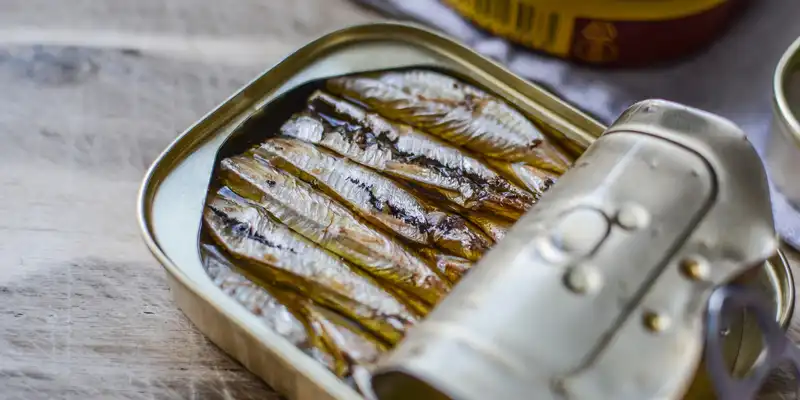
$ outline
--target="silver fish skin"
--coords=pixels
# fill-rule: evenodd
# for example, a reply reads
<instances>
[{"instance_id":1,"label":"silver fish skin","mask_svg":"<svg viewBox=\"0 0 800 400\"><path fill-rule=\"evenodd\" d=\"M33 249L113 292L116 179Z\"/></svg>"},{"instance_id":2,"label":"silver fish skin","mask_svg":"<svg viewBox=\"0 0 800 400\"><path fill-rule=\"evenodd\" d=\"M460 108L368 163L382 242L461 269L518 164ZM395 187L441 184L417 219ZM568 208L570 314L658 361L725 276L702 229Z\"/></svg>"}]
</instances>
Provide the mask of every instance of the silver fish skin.
<instances>
[{"instance_id":1,"label":"silver fish skin","mask_svg":"<svg viewBox=\"0 0 800 400\"><path fill-rule=\"evenodd\" d=\"M558 180L559 175L550 171L544 170L528 164L524 162L510 163L498 160L487 160L488 163L497 170L500 174L517 183L532 193L537 200Z\"/></svg>"},{"instance_id":2,"label":"silver fish skin","mask_svg":"<svg viewBox=\"0 0 800 400\"><path fill-rule=\"evenodd\" d=\"M236 272L230 262L214 247L206 244L201 246L204 264L207 272L212 281L224 293L235 299L252 313L258 316L268 327L294 344L301 345L308 340L304 326L287 308L265 290L241 274Z\"/></svg>"},{"instance_id":3,"label":"silver fish skin","mask_svg":"<svg viewBox=\"0 0 800 400\"><path fill-rule=\"evenodd\" d=\"M361 267L371 275L384 281L415 294L433 306L449 291L449 286L420 259L409 250L389 236L367 224L338 202L290 174L275 167L270 162L259 157L236 156L222 160L221 169L223 180L228 187L239 195L254 201L278 220L302 236Z\"/></svg>"},{"instance_id":4,"label":"silver fish skin","mask_svg":"<svg viewBox=\"0 0 800 400\"><path fill-rule=\"evenodd\" d=\"M496 243L503 239L513 224L513 221L509 221L495 216L477 213L467 213L464 217L479 227Z\"/></svg>"},{"instance_id":5,"label":"silver fish skin","mask_svg":"<svg viewBox=\"0 0 800 400\"><path fill-rule=\"evenodd\" d=\"M344 360L349 364L372 365L377 362L379 357L387 350L387 346L362 329L352 322L324 308L309 302L309 312L318 323L320 328L325 332L326 341L330 343L330 347L338 350L342 354L338 357Z\"/></svg>"},{"instance_id":6,"label":"silver fish skin","mask_svg":"<svg viewBox=\"0 0 800 400\"><path fill-rule=\"evenodd\" d=\"M455 144L484 155L509 161L524 161L561 173L569 166L569 159L545 134L519 112L504 102L479 89L437 72L422 70L413 70L402 72L388 72L373 76L349 76L330 79L327 84L327 89L339 95L354 99L371 107L383 115L420 128Z\"/></svg>"},{"instance_id":7,"label":"silver fish skin","mask_svg":"<svg viewBox=\"0 0 800 400\"><path fill-rule=\"evenodd\" d=\"M439 270L455 285L472 267L474 265L472 261L463 258L450 255L431 249L423 249L421 253L426 260L433 266Z\"/></svg>"},{"instance_id":8,"label":"silver fish skin","mask_svg":"<svg viewBox=\"0 0 800 400\"><path fill-rule=\"evenodd\" d=\"M308 321L302 321L287 307L266 290L238 272L229 259L225 256L214 246L207 244L201 244L201 251L204 267L207 273L215 285L224 293L233 298L253 314L260 318L263 323L274 332L283 337L313 358L332 370L336 370L336 362L333 356L324 343L315 338Z\"/></svg>"},{"instance_id":9,"label":"silver fish skin","mask_svg":"<svg viewBox=\"0 0 800 400\"><path fill-rule=\"evenodd\" d=\"M450 201L467 210L478 210L517 217L526 211L534 202L534 197L502 177L482 162L459 149L407 125L392 122L374 113L325 92L317 91L308 100L310 111L294 117L284 124L281 130L283 135L321 145L353 161L393 176L411 181L439 192Z\"/></svg>"},{"instance_id":10,"label":"silver fish skin","mask_svg":"<svg viewBox=\"0 0 800 400\"><path fill-rule=\"evenodd\" d=\"M301 318L307 322L308 330L313 337L320 343L318 347L327 349L333 360L332 371L342 378L351 375L357 366L368 366L374 364L380 355L387 350L387 345L344 316L320 306L305 296L290 290L274 288L270 288L272 294L291 309Z\"/></svg>"},{"instance_id":11,"label":"silver fish skin","mask_svg":"<svg viewBox=\"0 0 800 400\"><path fill-rule=\"evenodd\" d=\"M285 338L339 376L344 377L352 374L358 365L367 366L374 364L382 353L386 351L386 345L351 321L340 315L317 305L304 296L286 289L280 289L252 281L248 277L236 272L236 268L218 248L209 244L201 244L201 252L206 270L214 282L223 292L237 300L252 313L260 317L268 327Z\"/></svg>"},{"instance_id":12,"label":"silver fish skin","mask_svg":"<svg viewBox=\"0 0 800 400\"><path fill-rule=\"evenodd\" d=\"M358 164L336 155L313 144L291 138L274 138L266 141L256 151L257 155L274 161L281 167L318 186L367 220L419 245L435 245L456 255L471 259L478 259L491 245L491 241L482 231L459 216L433 209L419 198L394 181Z\"/></svg>"},{"instance_id":13,"label":"silver fish skin","mask_svg":"<svg viewBox=\"0 0 800 400\"><path fill-rule=\"evenodd\" d=\"M208 202L204 212L204 222L212 238L236 259L242 261L241 268L247 272L274 285L292 287L311 297L314 301L337 310L360 323L372 332L392 343L402 338L404 332L415 320L404 305L374 282L356 271L336 257L279 223L271 219L265 211L255 204L235 194L227 188L222 188Z\"/></svg>"},{"instance_id":14,"label":"silver fish skin","mask_svg":"<svg viewBox=\"0 0 800 400\"><path fill-rule=\"evenodd\" d=\"M426 211L416 198L391 181L344 158L338 157L312 144L292 139L275 138L267 140L256 151L256 155L278 163L280 167L298 175L305 180L326 188L327 192L371 222L384 227L410 241L419 244L428 244L429 240L426 228Z\"/></svg>"}]
</instances>

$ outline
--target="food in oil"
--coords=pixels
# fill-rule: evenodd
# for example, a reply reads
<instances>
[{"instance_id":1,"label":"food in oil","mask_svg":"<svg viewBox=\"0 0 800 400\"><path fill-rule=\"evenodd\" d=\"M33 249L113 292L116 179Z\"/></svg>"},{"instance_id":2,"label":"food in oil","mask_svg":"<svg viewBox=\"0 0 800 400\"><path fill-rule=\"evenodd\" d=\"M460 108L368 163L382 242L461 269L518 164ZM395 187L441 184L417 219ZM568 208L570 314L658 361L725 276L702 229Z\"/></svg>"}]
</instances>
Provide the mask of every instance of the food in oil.
<instances>
[{"instance_id":1,"label":"food in oil","mask_svg":"<svg viewBox=\"0 0 800 400\"><path fill-rule=\"evenodd\" d=\"M465 217L472 222L481 228L493 241L498 242L504 237L514 222L498 216L489 215L484 213L466 213Z\"/></svg>"},{"instance_id":2,"label":"food in oil","mask_svg":"<svg viewBox=\"0 0 800 400\"><path fill-rule=\"evenodd\" d=\"M564 172L569 164L569 156L519 112L501 100L479 89L437 72L423 70L395 71L369 75L340 77L328 81L327 88L336 94L353 99L365 104L388 117L417 127L457 145L487 156L511 162L524 161L536 166L559 173Z\"/></svg>"},{"instance_id":3,"label":"food in oil","mask_svg":"<svg viewBox=\"0 0 800 400\"><path fill-rule=\"evenodd\" d=\"M204 265L209 275L220 288L261 319L269 327L340 377L349 377L375 363L379 357L388 347L385 343L345 317L321 306L301 294L272 286L252 276L247 276L234 265L232 261L217 248L207 244L200 247L204 258Z\"/></svg>"},{"instance_id":4,"label":"food in oil","mask_svg":"<svg viewBox=\"0 0 800 400\"><path fill-rule=\"evenodd\" d=\"M538 201L570 163L569 157L517 110L488 93L440 73L424 70L406 70L348 76L322 81L297 98L306 99L283 113L261 113L253 125L239 127L245 144L220 156L204 212L201 253L205 266L215 283L279 334L357 389L368 380L370 366L400 339L411 325L426 315L496 242L501 241L515 221ZM257 121L269 121L262 130Z\"/></svg>"},{"instance_id":5,"label":"food in oil","mask_svg":"<svg viewBox=\"0 0 800 400\"><path fill-rule=\"evenodd\" d=\"M428 248L420 250L420 254L432 265L452 282L455 283L459 281L468 271L473 266L473 262L466 259L450 255L437 250Z\"/></svg>"},{"instance_id":6,"label":"food in oil","mask_svg":"<svg viewBox=\"0 0 800 400\"><path fill-rule=\"evenodd\" d=\"M416 295L430 305L435 304L448 290L449 286L416 255L395 239L360 219L347 208L310 185L275 167L270 161L251 155L224 159L221 164L221 179L231 190L244 197L249 198L262 207L274 218L309 240L361 267L375 277Z\"/></svg>"},{"instance_id":7,"label":"food in oil","mask_svg":"<svg viewBox=\"0 0 800 400\"><path fill-rule=\"evenodd\" d=\"M281 168L292 172L342 202L366 219L418 245L432 245L459 257L476 260L489 248L492 242L481 230L459 215L430 207L418 197L393 180L323 149L311 143L289 138L274 138L266 141L255 151L258 156L268 159Z\"/></svg>"},{"instance_id":8,"label":"food in oil","mask_svg":"<svg viewBox=\"0 0 800 400\"><path fill-rule=\"evenodd\" d=\"M439 192L446 198L464 209L487 212L517 218L535 202L533 196L500 176L483 162L459 149L407 125L392 122L376 114L319 90L310 97L308 111L292 118L281 129L281 134L321 145L351 160L389 175L415 183Z\"/></svg>"},{"instance_id":9,"label":"food in oil","mask_svg":"<svg viewBox=\"0 0 800 400\"><path fill-rule=\"evenodd\" d=\"M538 198L552 186L558 178L558 174L538 168L523 162L512 163L496 160L488 160L487 162L499 172L500 174L517 183L531 192Z\"/></svg>"},{"instance_id":10,"label":"food in oil","mask_svg":"<svg viewBox=\"0 0 800 400\"><path fill-rule=\"evenodd\" d=\"M215 242L238 262L241 268L256 277L279 287L291 287L320 303L356 320L366 328L392 343L398 341L406 328L415 320L402 303L373 281L355 272L351 266L276 221L257 205L236 195L227 188L221 188L209 201L204 212L204 222L208 232Z\"/></svg>"},{"instance_id":11,"label":"food in oil","mask_svg":"<svg viewBox=\"0 0 800 400\"><path fill-rule=\"evenodd\" d=\"M215 284L226 294L232 297L252 313L258 316L265 325L313 358L332 370L336 369L336 362L331 352L310 327L308 323L291 311L288 306L275 297L263 286L258 285L251 279L238 272L236 267L217 247L207 244L202 244L201 251L206 271Z\"/></svg>"}]
</instances>

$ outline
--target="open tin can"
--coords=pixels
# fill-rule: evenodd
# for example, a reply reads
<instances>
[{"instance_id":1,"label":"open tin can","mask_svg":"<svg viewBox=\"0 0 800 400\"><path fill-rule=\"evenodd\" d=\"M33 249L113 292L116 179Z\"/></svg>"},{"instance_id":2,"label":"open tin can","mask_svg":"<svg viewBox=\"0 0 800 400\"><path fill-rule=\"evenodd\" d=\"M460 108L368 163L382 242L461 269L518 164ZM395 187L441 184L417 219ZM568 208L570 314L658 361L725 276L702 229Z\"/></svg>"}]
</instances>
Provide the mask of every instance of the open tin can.
<instances>
[{"instance_id":1,"label":"open tin can","mask_svg":"<svg viewBox=\"0 0 800 400\"><path fill-rule=\"evenodd\" d=\"M237 301L220 290L207 275L201 261L198 237L206 196L221 146L246 121L280 96L298 87L320 79L359 72L412 67L425 67L449 72L511 104L528 119L538 122L548 133L569 141L577 150L585 150L606 128L574 107L533 83L523 80L496 63L437 33L408 24L383 23L351 27L327 35L310 43L252 81L182 134L160 155L146 175L140 192L138 214L144 240L154 255L164 267L176 302L193 323L216 344L277 390L292 399L357 399L362 397L327 369L265 325ZM791 318L795 296L791 272L785 258L779 253L763 266L740 278L741 283L756 287L771 299L776 320L785 328ZM735 374L746 374L755 363L762 347L758 333L748 315L734 315L724 334L728 360ZM707 398L711 389L702 366L686 398Z\"/></svg>"}]
</instances>

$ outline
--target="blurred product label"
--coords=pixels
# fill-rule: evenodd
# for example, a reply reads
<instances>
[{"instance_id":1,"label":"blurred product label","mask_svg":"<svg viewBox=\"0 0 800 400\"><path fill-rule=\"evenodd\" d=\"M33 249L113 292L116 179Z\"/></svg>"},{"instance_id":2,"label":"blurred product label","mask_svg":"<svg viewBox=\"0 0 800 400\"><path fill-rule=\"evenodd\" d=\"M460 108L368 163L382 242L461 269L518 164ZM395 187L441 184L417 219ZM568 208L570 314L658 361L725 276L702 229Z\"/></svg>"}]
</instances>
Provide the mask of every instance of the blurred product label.
<instances>
[{"instance_id":1,"label":"blurred product label","mask_svg":"<svg viewBox=\"0 0 800 400\"><path fill-rule=\"evenodd\" d=\"M638 65L675 58L697 50L718 36L746 0L494 0L443 0L443 2L480 27L524 46L560 57L593 64L614 65Z\"/></svg>"}]
</instances>

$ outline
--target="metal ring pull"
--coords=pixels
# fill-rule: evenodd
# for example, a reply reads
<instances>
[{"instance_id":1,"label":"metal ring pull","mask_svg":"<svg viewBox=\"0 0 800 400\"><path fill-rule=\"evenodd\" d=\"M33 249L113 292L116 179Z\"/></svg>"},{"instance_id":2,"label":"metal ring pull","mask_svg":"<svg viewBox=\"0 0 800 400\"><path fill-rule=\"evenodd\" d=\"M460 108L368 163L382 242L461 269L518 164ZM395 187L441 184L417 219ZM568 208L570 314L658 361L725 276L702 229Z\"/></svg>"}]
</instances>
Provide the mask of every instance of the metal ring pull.
<instances>
[{"instance_id":1,"label":"metal ring pull","mask_svg":"<svg viewBox=\"0 0 800 400\"><path fill-rule=\"evenodd\" d=\"M784 361L791 361L796 376L800 376L800 349L788 338L775 320L772 312L766 302L759 293L736 286L725 286L716 290L709 299L707 314L706 337L706 363L718 398L725 400L749 400L755 398L769 374ZM718 333L723 329L724 309L734 311L749 312L755 317L762 336L764 350L753 370L746 376L740 379L732 376L723 356L723 339Z\"/></svg>"}]
</instances>

